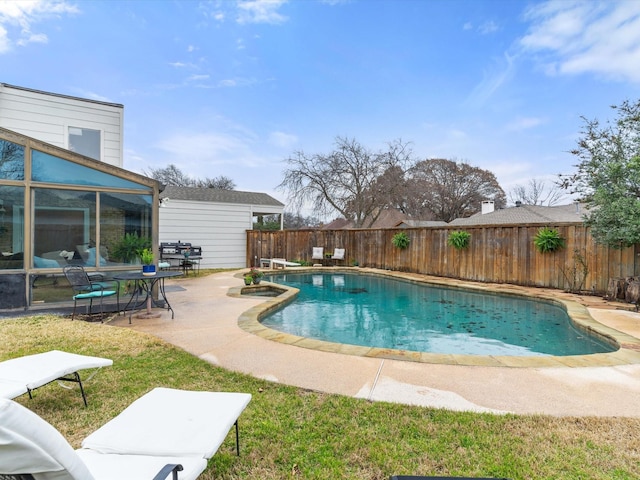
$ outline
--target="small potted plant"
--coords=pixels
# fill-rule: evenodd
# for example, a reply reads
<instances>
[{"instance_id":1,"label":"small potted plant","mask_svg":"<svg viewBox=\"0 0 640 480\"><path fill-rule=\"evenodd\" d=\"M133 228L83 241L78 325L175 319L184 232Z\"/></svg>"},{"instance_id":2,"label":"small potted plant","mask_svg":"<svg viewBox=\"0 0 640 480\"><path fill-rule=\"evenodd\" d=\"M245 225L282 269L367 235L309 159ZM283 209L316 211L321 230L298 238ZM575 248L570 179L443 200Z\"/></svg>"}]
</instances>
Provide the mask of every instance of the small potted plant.
<instances>
[{"instance_id":1,"label":"small potted plant","mask_svg":"<svg viewBox=\"0 0 640 480\"><path fill-rule=\"evenodd\" d=\"M152 276L156 274L156 267L154 263L154 257L153 252L150 248L146 248L141 250L139 255L141 262L143 266L143 275L148 276Z\"/></svg>"},{"instance_id":2,"label":"small potted plant","mask_svg":"<svg viewBox=\"0 0 640 480\"><path fill-rule=\"evenodd\" d=\"M255 268L251 268L249 275L250 275L254 284L259 284L264 274L263 272L254 267Z\"/></svg>"},{"instance_id":3,"label":"small potted plant","mask_svg":"<svg viewBox=\"0 0 640 480\"><path fill-rule=\"evenodd\" d=\"M247 273L244 277L244 282L246 286L250 286L253 281L253 278L251 274L249 273Z\"/></svg>"}]
</instances>

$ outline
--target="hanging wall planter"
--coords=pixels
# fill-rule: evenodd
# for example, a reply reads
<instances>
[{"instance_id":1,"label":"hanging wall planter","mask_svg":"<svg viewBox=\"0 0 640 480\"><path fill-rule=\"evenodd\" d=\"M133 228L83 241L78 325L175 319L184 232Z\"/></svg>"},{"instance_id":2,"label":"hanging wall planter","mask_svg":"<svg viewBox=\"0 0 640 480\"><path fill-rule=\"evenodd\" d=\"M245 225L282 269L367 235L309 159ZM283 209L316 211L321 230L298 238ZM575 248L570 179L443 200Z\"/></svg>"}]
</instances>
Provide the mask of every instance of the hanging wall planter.
<instances>
[{"instance_id":1,"label":"hanging wall planter","mask_svg":"<svg viewBox=\"0 0 640 480\"><path fill-rule=\"evenodd\" d=\"M407 249L410 243L410 239L406 232L397 232L392 238L392 242L395 247L402 250Z\"/></svg>"},{"instance_id":2,"label":"hanging wall planter","mask_svg":"<svg viewBox=\"0 0 640 480\"><path fill-rule=\"evenodd\" d=\"M459 250L466 249L469 245L471 234L465 231L455 231L450 233L448 237L447 244Z\"/></svg>"},{"instance_id":3,"label":"hanging wall planter","mask_svg":"<svg viewBox=\"0 0 640 480\"><path fill-rule=\"evenodd\" d=\"M540 229L534 238L534 244L540 253L544 253L553 252L563 248L565 244L565 240L560 236L559 232L555 229L545 227L545 228Z\"/></svg>"}]
</instances>

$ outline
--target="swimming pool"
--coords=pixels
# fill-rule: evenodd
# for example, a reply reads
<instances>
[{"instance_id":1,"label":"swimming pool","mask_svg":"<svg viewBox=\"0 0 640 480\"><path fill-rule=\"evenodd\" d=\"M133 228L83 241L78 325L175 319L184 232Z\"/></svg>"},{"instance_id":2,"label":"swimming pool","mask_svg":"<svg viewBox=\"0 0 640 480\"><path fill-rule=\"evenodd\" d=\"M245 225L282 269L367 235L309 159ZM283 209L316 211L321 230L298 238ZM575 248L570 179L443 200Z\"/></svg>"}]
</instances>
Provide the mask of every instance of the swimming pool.
<instances>
[{"instance_id":1,"label":"swimming pool","mask_svg":"<svg viewBox=\"0 0 640 480\"><path fill-rule=\"evenodd\" d=\"M564 356L611 352L617 350L615 346L575 326L561 306L554 303L517 296L486 293L471 290L416 283L375 275L340 273L288 273L269 276L269 281L298 288L300 292L296 300L268 314L261 319L262 325L283 332L302 337L337 343L421 352L479 355L536 356Z\"/></svg>"}]
</instances>

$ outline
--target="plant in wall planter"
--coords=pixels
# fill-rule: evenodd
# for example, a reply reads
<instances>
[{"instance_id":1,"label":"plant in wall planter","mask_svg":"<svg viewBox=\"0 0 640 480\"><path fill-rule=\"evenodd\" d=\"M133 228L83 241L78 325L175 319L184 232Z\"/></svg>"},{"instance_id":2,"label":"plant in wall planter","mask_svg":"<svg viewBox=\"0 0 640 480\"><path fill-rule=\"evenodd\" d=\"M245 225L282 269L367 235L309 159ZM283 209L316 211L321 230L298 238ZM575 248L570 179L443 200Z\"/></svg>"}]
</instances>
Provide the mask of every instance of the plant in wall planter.
<instances>
[{"instance_id":1,"label":"plant in wall planter","mask_svg":"<svg viewBox=\"0 0 640 480\"><path fill-rule=\"evenodd\" d=\"M392 238L392 242L395 247L402 250L407 249L410 243L410 239L406 232L397 232Z\"/></svg>"},{"instance_id":2,"label":"plant in wall planter","mask_svg":"<svg viewBox=\"0 0 640 480\"><path fill-rule=\"evenodd\" d=\"M554 252L564 247L565 241L556 229L546 227L541 229L540 229L534 238L534 245L540 253Z\"/></svg>"},{"instance_id":3,"label":"plant in wall planter","mask_svg":"<svg viewBox=\"0 0 640 480\"><path fill-rule=\"evenodd\" d=\"M156 274L156 267L154 263L154 257L153 252L150 248L146 248L141 250L139 255L141 262L143 266L142 271L143 269L143 275L148 276L152 276Z\"/></svg>"},{"instance_id":4,"label":"plant in wall planter","mask_svg":"<svg viewBox=\"0 0 640 480\"><path fill-rule=\"evenodd\" d=\"M455 231L450 233L447 240L447 244L459 250L466 249L469 245L471 235L469 232L463 231Z\"/></svg>"}]
</instances>

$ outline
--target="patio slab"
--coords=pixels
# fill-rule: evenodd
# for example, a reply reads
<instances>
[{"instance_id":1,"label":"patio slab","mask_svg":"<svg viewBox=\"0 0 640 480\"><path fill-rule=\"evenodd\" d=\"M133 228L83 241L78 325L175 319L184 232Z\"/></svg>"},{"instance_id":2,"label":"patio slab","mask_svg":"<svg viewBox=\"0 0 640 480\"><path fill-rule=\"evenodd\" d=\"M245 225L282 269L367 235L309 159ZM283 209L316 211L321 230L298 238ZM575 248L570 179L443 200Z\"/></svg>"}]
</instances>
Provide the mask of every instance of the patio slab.
<instances>
[{"instance_id":1,"label":"patio slab","mask_svg":"<svg viewBox=\"0 0 640 480\"><path fill-rule=\"evenodd\" d=\"M388 358L379 356L374 348L342 346L336 349L311 340L284 334L276 335L258 326L248 330L238 326L239 317L247 321L247 311L257 312L262 304L273 299L227 294L230 288L240 287L244 281L237 271L170 281L185 289L171 291L169 299L175 312L175 320L165 310L158 319L135 319L130 326L127 318L118 317L109 324L151 334L221 367L273 381L309 389L378 401L388 401L439 408L501 413L544 414L563 416L615 416L640 417L640 347L640 314L620 307L624 304L608 303L596 297L579 297L547 289L529 289L535 296L562 298L584 306L595 322L620 334L629 348L612 353L584 356L558 361L559 357L537 357L535 361L517 360L512 357L479 357L471 365L465 355L411 354ZM515 293L527 292L524 287L508 286Z\"/></svg>"}]
</instances>

